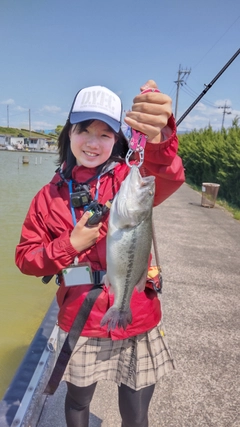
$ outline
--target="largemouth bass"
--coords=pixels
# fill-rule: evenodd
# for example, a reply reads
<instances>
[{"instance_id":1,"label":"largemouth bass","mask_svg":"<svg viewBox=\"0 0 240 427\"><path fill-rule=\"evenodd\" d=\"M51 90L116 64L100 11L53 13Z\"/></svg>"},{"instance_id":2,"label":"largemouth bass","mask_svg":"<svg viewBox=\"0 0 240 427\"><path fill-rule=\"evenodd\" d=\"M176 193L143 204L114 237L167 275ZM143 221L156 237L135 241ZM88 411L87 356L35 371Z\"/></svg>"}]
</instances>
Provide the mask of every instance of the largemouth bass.
<instances>
[{"instance_id":1,"label":"largemouth bass","mask_svg":"<svg viewBox=\"0 0 240 427\"><path fill-rule=\"evenodd\" d=\"M107 271L105 279L106 285L110 285L114 294L114 304L106 313L101 321L101 326L108 325L108 331L116 328L117 326L126 329L127 325L132 322L132 315L130 307L130 301L135 285L140 293L145 287L148 268L148 262L151 249L152 235L152 210L155 188L155 177L151 176L146 177L142 177L137 166L133 166L129 174L122 183L120 188L113 201L110 211L107 239Z\"/></svg>"}]
</instances>

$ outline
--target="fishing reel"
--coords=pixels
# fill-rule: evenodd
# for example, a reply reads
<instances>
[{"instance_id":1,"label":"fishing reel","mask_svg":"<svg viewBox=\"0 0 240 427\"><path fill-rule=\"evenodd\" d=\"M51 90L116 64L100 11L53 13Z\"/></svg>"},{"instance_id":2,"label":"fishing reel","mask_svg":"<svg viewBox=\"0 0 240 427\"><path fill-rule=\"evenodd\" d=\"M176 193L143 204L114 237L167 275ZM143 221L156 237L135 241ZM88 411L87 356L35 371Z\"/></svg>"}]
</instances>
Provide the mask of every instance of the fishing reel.
<instances>
[{"instance_id":1,"label":"fishing reel","mask_svg":"<svg viewBox=\"0 0 240 427\"><path fill-rule=\"evenodd\" d=\"M98 224L103 218L108 211L109 211L111 204L109 205L108 203L104 205L101 204L96 201L93 201L83 210L88 211L92 214L91 215L88 220L86 224L88 226L94 226Z\"/></svg>"}]
</instances>

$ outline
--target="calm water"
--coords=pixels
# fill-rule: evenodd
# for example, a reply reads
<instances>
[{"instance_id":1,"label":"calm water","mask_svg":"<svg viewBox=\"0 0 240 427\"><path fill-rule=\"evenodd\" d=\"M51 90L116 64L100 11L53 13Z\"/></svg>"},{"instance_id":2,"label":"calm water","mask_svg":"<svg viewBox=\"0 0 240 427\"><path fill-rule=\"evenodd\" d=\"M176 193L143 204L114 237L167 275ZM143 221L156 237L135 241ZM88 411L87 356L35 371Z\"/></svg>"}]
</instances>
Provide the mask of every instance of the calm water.
<instances>
[{"instance_id":1,"label":"calm water","mask_svg":"<svg viewBox=\"0 0 240 427\"><path fill-rule=\"evenodd\" d=\"M56 154L36 153L27 153L0 151L0 264L1 268L0 287L1 296L0 301L0 400L3 395L38 328L57 290L54 280L47 285L42 284L41 279L23 275L14 264L15 247L19 240L22 224L32 198L42 186L50 180L56 168L55 162L57 158ZM29 156L29 164L22 164L22 154Z\"/></svg>"}]
</instances>

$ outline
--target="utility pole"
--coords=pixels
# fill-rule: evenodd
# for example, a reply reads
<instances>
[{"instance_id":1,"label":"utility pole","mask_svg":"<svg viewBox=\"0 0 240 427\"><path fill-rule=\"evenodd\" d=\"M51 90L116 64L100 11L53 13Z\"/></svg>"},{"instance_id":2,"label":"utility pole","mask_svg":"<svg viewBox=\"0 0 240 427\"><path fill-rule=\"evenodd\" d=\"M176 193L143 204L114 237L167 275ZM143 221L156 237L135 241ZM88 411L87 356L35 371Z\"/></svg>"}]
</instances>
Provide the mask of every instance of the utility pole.
<instances>
[{"instance_id":1,"label":"utility pole","mask_svg":"<svg viewBox=\"0 0 240 427\"><path fill-rule=\"evenodd\" d=\"M29 141L31 137L31 111L29 108Z\"/></svg>"},{"instance_id":2,"label":"utility pole","mask_svg":"<svg viewBox=\"0 0 240 427\"><path fill-rule=\"evenodd\" d=\"M9 105L7 105L7 126L9 129Z\"/></svg>"},{"instance_id":3,"label":"utility pole","mask_svg":"<svg viewBox=\"0 0 240 427\"><path fill-rule=\"evenodd\" d=\"M189 75L190 75L191 71L191 69L189 70L186 69L186 70L181 69L181 65L179 65L178 76L178 80L173 82L177 84L176 102L175 105L175 121L177 117L178 104L179 92L180 86L182 86L184 82L185 84L184 78Z\"/></svg>"},{"instance_id":4,"label":"utility pole","mask_svg":"<svg viewBox=\"0 0 240 427\"><path fill-rule=\"evenodd\" d=\"M226 110L232 108L229 106L227 106L227 104L226 100L224 106L220 106L217 108L222 108L223 110L223 114L222 123L221 132L223 131L224 125L225 114L230 114L232 113Z\"/></svg>"}]
</instances>

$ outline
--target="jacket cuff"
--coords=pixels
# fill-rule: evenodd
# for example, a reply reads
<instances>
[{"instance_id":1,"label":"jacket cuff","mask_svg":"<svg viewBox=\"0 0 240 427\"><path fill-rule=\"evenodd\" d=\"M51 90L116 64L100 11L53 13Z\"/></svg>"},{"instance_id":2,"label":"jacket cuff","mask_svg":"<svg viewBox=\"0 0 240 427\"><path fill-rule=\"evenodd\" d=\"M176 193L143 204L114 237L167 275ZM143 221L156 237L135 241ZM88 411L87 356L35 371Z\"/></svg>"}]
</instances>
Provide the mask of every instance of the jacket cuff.
<instances>
[{"instance_id":1,"label":"jacket cuff","mask_svg":"<svg viewBox=\"0 0 240 427\"><path fill-rule=\"evenodd\" d=\"M159 142L159 144L154 144L149 141L147 142L146 147L147 150L152 151L156 150L156 145L161 146L158 148L162 148L162 149L166 148L170 145L171 145L174 140L175 142L176 136L176 123L173 115L171 115L166 126L161 130L162 137L162 141Z\"/></svg>"},{"instance_id":2,"label":"jacket cuff","mask_svg":"<svg viewBox=\"0 0 240 427\"><path fill-rule=\"evenodd\" d=\"M79 251L78 253L73 247L70 242L70 230L66 230L61 236L61 237L58 241L59 250L64 251L69 255L73 257L73 258L78 255Z\"/></svg>"}]
</instances>

